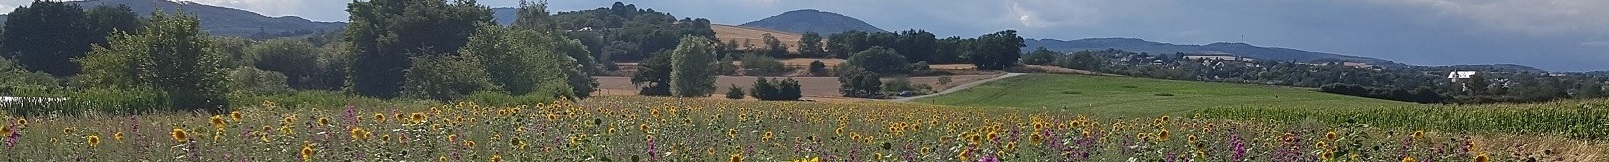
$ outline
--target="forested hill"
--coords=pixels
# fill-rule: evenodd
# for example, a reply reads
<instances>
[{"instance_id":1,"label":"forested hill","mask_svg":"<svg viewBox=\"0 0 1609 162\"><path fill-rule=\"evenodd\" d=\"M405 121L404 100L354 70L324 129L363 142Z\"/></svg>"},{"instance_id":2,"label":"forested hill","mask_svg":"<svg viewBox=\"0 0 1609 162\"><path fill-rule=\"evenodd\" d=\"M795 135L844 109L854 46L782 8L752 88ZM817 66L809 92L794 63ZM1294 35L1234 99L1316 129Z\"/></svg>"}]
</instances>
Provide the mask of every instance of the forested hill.
<instances>
[{"instance_id":1,"label":"forested hill","mask_svg":"<svg viewBox=\"0 0 1609 162\"><path fill-rule=\"evenodd\" d=\"M196 15L199 19L201 29L213 35L222 36L257 37L258 38L299 35L325 31L336 31L345 27L347 23L339 22L317 22L294 16L270 17L249 11L231 8L215 6L190 2L176 2L165 0L86 0L66 2L78 5L85 9L103 5L126 5L136 13L146 17L153 11L158 9L169 12L181 11Z\"/></svg>"},{"instance_id":2,"label":"forested hill","mask_svg":"<svg viewBox=\"0 0 1609 162\"><path fill-rule=\"evenodd\" d=\"M791 11L756 21L743 24L740 26L749 27L754 27L778 30L794 33L802 33L812 32L819 33L823 35L827 35L849 31L878 32L888 32L858 19L836 13L826 12L810 9Z\"/></svg>"}]
</instances>

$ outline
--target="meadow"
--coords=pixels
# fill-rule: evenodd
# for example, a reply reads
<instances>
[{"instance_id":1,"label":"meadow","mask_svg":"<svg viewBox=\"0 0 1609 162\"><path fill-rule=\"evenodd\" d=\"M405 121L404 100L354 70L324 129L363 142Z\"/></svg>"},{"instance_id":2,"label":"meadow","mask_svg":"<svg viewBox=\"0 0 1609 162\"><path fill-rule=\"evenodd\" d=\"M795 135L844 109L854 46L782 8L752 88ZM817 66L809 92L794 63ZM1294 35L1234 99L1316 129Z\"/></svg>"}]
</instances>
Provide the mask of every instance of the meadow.
<instances>
[{"instance_id":1,"label":"meadow","mask_svg":"<svg viewBox=\"0 0 1609 162\"><path fill-rule=\"evenodd\" d=\"M1034 109L1061 109L1111 117L1142 117L1164 115L1185 115L1191 111L1206 108L1225 106L1264 107L1381 107L1415 105L1410 103L1333 94L1298 88L1243 84L1184 81L1126 77L1080 75L1031 74L988 83L954 93L914 100L918 102L945 105Z\"/></svg>"},{"instance_id":2,"label":"meadow","mask_svg":"<svg viewBox=\"0 0 1609 162\"><path fill-rule=\"evenodd\" d=\"M243 106L230 114L163 113L132 116L85 113L81 115L5 116L5 159L21 161L507 161L1407 161L1514 161L1518 160L1603 161L1607 145L1600 141L1552 135L1471 134L1413 129L1376 127L1365 124L1329 124L1320 121L1286 122L1217 119L1204 115L1163 115L1122 119L1103 118L1079 112L1053 109L997 109L886 102L768 102L637 97L601 97L572 102L564 101L531 105L495 106L472 103L336 106L266 101Z\"/></svg>"}]
</instances>

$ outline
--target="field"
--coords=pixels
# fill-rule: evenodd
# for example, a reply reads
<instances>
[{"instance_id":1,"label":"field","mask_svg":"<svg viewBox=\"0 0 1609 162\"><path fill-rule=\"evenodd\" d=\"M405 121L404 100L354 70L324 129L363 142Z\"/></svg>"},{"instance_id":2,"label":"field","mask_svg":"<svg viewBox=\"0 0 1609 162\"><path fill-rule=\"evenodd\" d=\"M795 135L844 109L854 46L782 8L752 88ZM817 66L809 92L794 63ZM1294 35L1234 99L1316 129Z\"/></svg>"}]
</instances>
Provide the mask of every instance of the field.
<instances>
[{"instance_id":1,"label":"field","mask_svg":"<svg viewBox=\"0 0 1609 162\"><path fill-rule=\"evenodd\" d=\"M27 117L7 117L5 158L20 161L518 161L770 161L805 160L844 161L1396 161L1409 158L1421 161L1469 161L1482 158L1498 161L1536 160L1551 161L1604 161L1605 143L1552 136L1476 135L1405 129L1392 129L1342 124L1270 124L1265 122L1212 119L1193 116L1157 116L1123 119L1104 119L1071 112L1039 109L986 109L884 102L823 103L807 102L766 102L630 97L600 97L575 103L565 102L525 106L489 106L470 103L367 107L343 106L288 107L271 101L242 107L237 113L213 116L202 114L160 114L133 116L102 115Z\"/></svg>"},{"instance_id":2,"label":"field","mask_svg":"<svg viewBox=\"0 0 1609 162\"><path fill-rule=\"evenodd\" d=\"M1059 109L1116 117L1134 117L1164 115L1183 115L1190 111L1205 108L1226 106L1307 107L1371 107L1413 105L1408 103L1348 96L1331 94L1296 88L1254 85L1183 81L1103 76L1031 74L988 83L951 94L918 99L917 102L947 105L995 107L1009 107L1033 109Z\"/></svg>"},{"instance_id":3,"label":"field","mask_svg":"<svg viewBox=\"0 0 1609 162\"><path fill-rule=\"evenodd\" d=\"M802 95L808 99L837 98L841 95L839 89L841 84L836 77L794 77L801 85ZM600 95L618 96L623 95L635 95L637 91L636 87L630 83L630 77L595 77L599 83L599 88L603 90ZM939 90L966 83L994 77L998 75L951 75L952 82L948 84L938 84L938 77L912 77L908 79L914 84L927 84ZM729 86L736 85L746 90L754 83L757 78L750 76L717 76L716 86L720 89L716 92L724 93ZM782 79L780 76L773 79Z\"/></svg>"},{"instance_id":4,"label":"field","mask_svg":"<svg viewBox=\"0 0 1609 162\"><path fill-rule=\"evenodd\" d=\"M735 41L740 44L739 49L745 45L741 44L746 41L755 48L764 48L763 34L769 34L781 41L783 45L789 48L789 51L797 52L798 48L798 42L802 36L798 33L793 33L757 28L717 24L711 24L711 29L716 32L716 38L723 44L729 41ZM825 39L825 34L822 39Z\"/></svg>"}]
</instances>

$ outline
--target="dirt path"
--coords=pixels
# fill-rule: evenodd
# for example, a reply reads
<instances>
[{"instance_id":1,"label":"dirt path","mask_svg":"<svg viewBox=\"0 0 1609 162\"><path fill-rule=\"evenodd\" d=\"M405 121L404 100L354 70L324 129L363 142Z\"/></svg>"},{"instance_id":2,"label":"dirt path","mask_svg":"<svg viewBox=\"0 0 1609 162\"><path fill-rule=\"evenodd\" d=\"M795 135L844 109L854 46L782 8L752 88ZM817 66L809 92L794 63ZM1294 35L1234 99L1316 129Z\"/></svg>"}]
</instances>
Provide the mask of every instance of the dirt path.
<instances>
[{"instance_id":1,"label":"dirt path","mask_svg":"<svg viewBox=\"0 0 1609 162\"><path fill-rule=\"evenodd\" d=\"M922 98L953 93L962 90L974 87L982 84L999 80L1011 77L1020 76L1026 73L1007 73L1007 74L984 80L979 81L971 82L946 89L941 92L932 94L917 96L901 98L889 100L889 101L900 102L907 102Z\"/></svg>"}]
</instances>

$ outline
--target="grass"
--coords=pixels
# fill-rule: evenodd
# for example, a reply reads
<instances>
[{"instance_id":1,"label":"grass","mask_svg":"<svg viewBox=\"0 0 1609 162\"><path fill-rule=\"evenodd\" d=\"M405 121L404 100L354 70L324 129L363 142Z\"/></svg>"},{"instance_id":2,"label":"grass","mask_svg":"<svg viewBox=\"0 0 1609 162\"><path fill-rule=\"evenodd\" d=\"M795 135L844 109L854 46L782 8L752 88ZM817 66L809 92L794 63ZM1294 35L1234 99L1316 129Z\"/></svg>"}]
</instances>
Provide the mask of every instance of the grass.
<instances>
[{"instance_id":1,"label":"grass","mask_svg":"<svg viewBox=\"0 0 1609 162\"><path fill-rule=\"evenodd\" d=\"M946 105L1025 108L1030 109L1065 109L1069 111L1089 113L1101 116L1134 117L1165 115L1183 115L1193 110L1216 107L1233 106L1342 108L1415 105L1410 103L1332 94L1297 88L1257 85L1184 81L1121 77L1075 75L1029 74L1000 80L950 94L919 99L915 102Z\"/></svg>"},{"instance_id":2,"label":"grass","mask_svg":"<svg viewBox=\"0 0 1609 162\"><path fill-rule=\"evenodd\" d=\"M82 116L4 117L5 152L0 158L16 161L467 161L775 161L810 159L829 161L986 161L997 158L1003 161L1273 161L1397 161L1407 156L1424 161L1467 161L1483 155L1497 161L1516 161L1532 158L1567 161L1603 161L1609 144L1550 136L1471 135L1430 131L1418 131L1307 122L1285 124L1173 116L1108 119L1065 111L1038 109L989 109L886 102L823 103L807 102L767 102L633 97L601 97L581 101L521 106L491 106L463 103L419 107L315 106L288 109L274 102L242 106L236 114L212 115L180 113L161 113L133 116L89 114Z\"/></svg>"}]
</instances>

